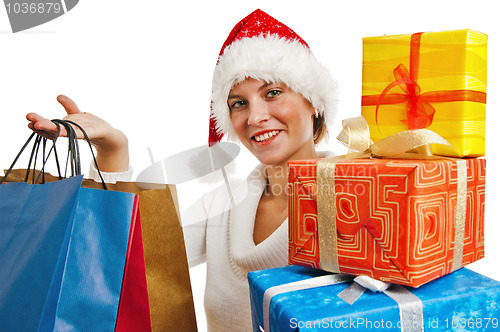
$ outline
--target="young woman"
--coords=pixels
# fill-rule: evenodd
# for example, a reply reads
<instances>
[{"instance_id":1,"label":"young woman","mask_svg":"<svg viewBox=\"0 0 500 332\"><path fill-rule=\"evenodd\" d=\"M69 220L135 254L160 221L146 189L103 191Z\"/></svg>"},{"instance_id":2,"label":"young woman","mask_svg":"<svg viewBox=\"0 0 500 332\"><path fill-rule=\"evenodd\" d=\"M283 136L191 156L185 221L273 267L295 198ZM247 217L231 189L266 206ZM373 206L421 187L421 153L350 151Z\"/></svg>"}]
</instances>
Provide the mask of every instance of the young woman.
<instances>
[{"instance_id":1,"label":"young woman","mask_svg":"<svg viewBox=\"0 0 500 332\"><path fill-rule=\"evenodd\" d=\"M278 267L287 265L288 249L287 170L287 161L292 160L317 158L325 155L316 151L315 146L326 134L326 122L334 117L336 101L336 87L327 69L320 64L311 52L307 44L292 30L260 10L256 10L239 22L233 29L223 46L215 70L213 80L209 142L214 145L226 134L233 140L239 140L261 163L249 176L244 186L248 191L244 200L232 207L229 200L215 200L216 195L207 195L203 208L207 216L206 227L197 227L186 232L186 242L195 241L204 245L193 246L198 249L187 253L191 261L206 256L207 266L207 279L205 295L205 308L209 331L251 331L251 318L248 286L246 276L249 271ZM127 139L123 133L93 115L80 112L74 101L59 95L58 100L65 108L68 114L67 118L77 122L85 128L96 148L98 161L108 181L129 179ZM27 114L30 128L47 136L53 135L55 128L51 122L36 114ZM210 211L223 211L216 214Z\"/></svg>"}]
</instances>

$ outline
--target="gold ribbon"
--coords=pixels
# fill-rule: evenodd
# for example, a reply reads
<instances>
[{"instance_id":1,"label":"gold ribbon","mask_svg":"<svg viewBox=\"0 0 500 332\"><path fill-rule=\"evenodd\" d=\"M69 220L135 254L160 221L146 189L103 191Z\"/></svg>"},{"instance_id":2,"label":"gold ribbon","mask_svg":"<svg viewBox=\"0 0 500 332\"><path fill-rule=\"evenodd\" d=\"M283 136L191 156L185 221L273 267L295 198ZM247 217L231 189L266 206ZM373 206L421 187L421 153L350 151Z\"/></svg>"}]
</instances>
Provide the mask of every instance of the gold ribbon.
<instances>
[{"instance_id":1,"label":"gold ribbon","mask_svg":"<svg viewBox=\"0 0 500 332\"><path fill-rule=\"evenodd\" d=\"M374 144L370 139L369 127L363 116L342 120L343 128L337 139L349 147L349 154L320 160L317 164L317 195L318 233L320 260L320 268L329 271L339 273L336 220L335 171L336 163L347 159L376 157L381 158L392 158L396 157L407 159L449 159L457 161L457 206L455 222L455 230L454 253L452 266L452 271L461 267L462 262L465 226L467 182L466 184L467 166L466 161L447 157L436 157L418 153L408 153L412 152L420 152L422 148L428 147L432 144L442 144L453 148L445 139L432 131L425 129L408 130L391 135Z\"/></svg>"},{"instance_id":2,"label":"gold ribbon","mask_svg":"<svg viewBox=\"0 0 500 332\"><path fill-rule=\"evenodd\" d=\"M457 202L455 214L455 235L453 256L451 272L455 271L462 267L465 230L467 199L467 164L465 160L457 160Z\"/></svg>"},{"instance_id":3,"label":"gold ribbon","mask_svg":"<svg viewBox=\"0 0 500 332\"><path fill-rule=\"evenodd\" d=\"M363 116L353 118L342 120L343 128L337 139L349 148L350 152L353 150L358 151L362 151L362 156L371 157L380 157L389 158L401 155L412 150L432 144L442 144L453 148L449 142L431 130L423 129L408 130L396 133L381 140L374 144L370 139L370 134L368 125ZM347 160L353 158L359 158L356 156L348 156Z\"/></svg>"}]
</instances>

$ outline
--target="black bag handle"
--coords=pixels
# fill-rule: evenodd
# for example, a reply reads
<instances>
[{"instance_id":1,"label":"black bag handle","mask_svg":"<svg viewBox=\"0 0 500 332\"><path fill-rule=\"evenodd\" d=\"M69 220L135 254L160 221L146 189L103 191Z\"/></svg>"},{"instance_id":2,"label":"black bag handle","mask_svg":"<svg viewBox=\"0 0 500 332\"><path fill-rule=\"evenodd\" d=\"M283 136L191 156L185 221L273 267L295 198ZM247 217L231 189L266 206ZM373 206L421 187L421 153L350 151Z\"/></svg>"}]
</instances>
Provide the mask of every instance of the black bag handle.
<instances>
[{"instance_id":1,"label":"black bag handle","mask_svg":"<svg viewBox=\"0 0 500 332\"><path fill-rule=\"evenodd\" d=\"M106 185L99 168L97 162L91 143L89 138L87 134L83 128L78 124L75 122L68 120L66 120L66 122L75 126L81 131L84 137L84 139L87 143L91 152L94 164L99 175L101 181L103 185L104 189L108 190L107 189ZM80 165L80 161L78 149L78 140L76 134L76 133L73 128L74 136L74 142L75 142L78 159L78 165Z\"/></svg>"},{"instance_id":2,"label":"black bag handle","mask_svg":"<svg viewBox=\"0 0 500 332\"><path fill-rule=\"evenodd\" d=\"M65 168L65 172L64 176L67 177L68 165L69 164L71 171L71 176L80 175L81 173L80 156L79 149L76 132L72 126L68 122L64 120L55 119L51 121L62 126L66 128L67 133L68 143L68 150Z\"/></svg>"},{"instance_id":3,"label":"black bag handle","mask_svg":"<svg viewBox=\"0 0 500 332\"><path fill-rule=\"evenodd\" d=\"M36 161L39 148L41 140L46 142L47 139L35 133L32 133L21 149L17 155L9 168L6 172L3 178L0 180L0 184L2 184L9 174L10 174L16 163L22 154L33 138L36 136L35 140L30 157L26 173L25 182L29 181L28 180L31 169L31 164L34 162L36 166ZM46 163L51 152L51 151L55 149L55 145L60 133L60 127L58 123L57 126L56 136L53 141L52 147L47 156L43 158L43 163L42 170ZM60 171L59 176L61 179ZM58 169L59 172L59 166Z\"/></svg>"},{"instance_id":4,"label":"black bag handle","mask_svg":"<svg viewBox=\"0 0 500 332\"><path fill-rule=\"evenodd\" d=\"M46 144L48 139L35 133L32 133L19 152L1 180L0 181L1 185L11 172L21 155L34 137L36 136L32 149L24 182L28 181L33 163L32 183L38 183L41 175L43 184L45 181L45 166L52 151L54 151L55 158L59 179L63 178L61 174L60 166L56 148L56 143L61 131L61 125L64 126L67 132L68 144L68 152L66 162L64 177L67 177L68 165L71 170L71 176L81 175L81 166L78 140L76 132L72 125L76 126L82 133L89 146L95 166L103 185L103 189L107 190L107 187L102 176L101 172L98 167L96 159L89 137L82 127L73 121L65 120L55 119L51 121L57 126L56 136L52 141L52 145L49 151L46 153ZM42 158L43 162L41 170L35 180L35 171L36 163L40 148L42 144Z\"/></svg>"}]
</instances>

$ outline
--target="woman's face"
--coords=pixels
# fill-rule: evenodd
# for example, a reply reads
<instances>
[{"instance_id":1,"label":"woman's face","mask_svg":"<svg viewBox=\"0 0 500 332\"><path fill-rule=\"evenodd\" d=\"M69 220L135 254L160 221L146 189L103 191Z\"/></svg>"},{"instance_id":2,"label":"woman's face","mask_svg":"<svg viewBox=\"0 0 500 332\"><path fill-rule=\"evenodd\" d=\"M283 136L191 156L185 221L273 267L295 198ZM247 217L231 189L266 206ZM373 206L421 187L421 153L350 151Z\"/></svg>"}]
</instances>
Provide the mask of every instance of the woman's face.
<instances>
[{"instance_id":1,"label":"woman's face","mask_svg":"<svg viewBox=\"0 0 500 332\"><path fill-rule=\"evenodd\" d=\"M316 158L313 139L313 126L314 108L302 95L293 91L282 83L267 83L263 81L249 78L233 87L229 94L228 101L233 128L240 140L261 163L269 165L276 165L285 163L290 160L308 159Z\"/></svg>"}]
</instances>

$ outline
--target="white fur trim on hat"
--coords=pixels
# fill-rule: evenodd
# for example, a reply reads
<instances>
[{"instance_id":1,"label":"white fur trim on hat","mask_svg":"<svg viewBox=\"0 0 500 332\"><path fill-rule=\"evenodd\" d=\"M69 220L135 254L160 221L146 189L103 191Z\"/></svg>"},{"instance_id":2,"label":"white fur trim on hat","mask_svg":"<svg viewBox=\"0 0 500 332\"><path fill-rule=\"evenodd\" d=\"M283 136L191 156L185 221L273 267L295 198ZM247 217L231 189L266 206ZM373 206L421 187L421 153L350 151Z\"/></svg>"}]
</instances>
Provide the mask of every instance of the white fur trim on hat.
<instances>
[{"instance_id":1,"label":"white fur trim on hat","mask_svg":"<svg viewBox=\"0 0 500 332\"><path fill-rule=\"evenodd\" d=\"M303 95L325 118L326 123L331 122L336 112L337 96L337 85L326 67L319 63L308 47L297 40L291 40L274 35L265 34L257 37L240 39L228 46L220 57L214 73L212 85L212 111L217 123L217 131L227 134L230 140L238 140L232 126L227 102L230 91L234 85L248 78L259 79L274 83L280 82L285 84L294 91Z\"/></svg>"}]
</instances>

